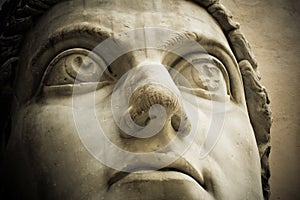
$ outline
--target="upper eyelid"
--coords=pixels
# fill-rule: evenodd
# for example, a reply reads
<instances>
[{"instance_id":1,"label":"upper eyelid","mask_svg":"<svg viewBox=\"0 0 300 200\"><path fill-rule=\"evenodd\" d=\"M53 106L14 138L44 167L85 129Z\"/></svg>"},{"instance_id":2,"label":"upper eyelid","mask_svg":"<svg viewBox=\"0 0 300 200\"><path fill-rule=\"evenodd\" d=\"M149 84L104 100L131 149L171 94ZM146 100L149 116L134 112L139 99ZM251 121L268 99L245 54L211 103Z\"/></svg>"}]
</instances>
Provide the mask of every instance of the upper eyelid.
<instances>
[{"instance_id":1,"label":"upper eyelid","mask_svg":"<svg viewBox=\"0 0 300 200\"><path fill-rule=\"evenodd\" d=\"M47 80L51 77L52 77L53 70L60 70L64 71L67 76L75 81L76 79L80 81L85 82L84 80L80 80L79 76L78 78L79 72L79 68L74 67L76 68L70 66L70 62L71 61L67 62L67 58L72 59L81 58L81 64L83 64L84 60L88 61L98 68L98 72L94 71L96 77L97 73L101 73L102 77L103 75L107 75L105 70L110 68L109 67L103 58L94 52L87 49L81 48L73 48L67 50L60 53L54 58L52 59L44 73L44 75L41 82L45 84ZM109 78L113 79L113 77L106 77ZM60 62L64 62L60 64L57 66ZM91 80L91 82L95 82L92 79ZM65 74L61 74L62 76Z\"/></svg>"},{"instance_id":2,"label":"upper eyelid","mask_svg":"<svg viewBox=\"0 0 300 200\"><path fill-rule=\"evenodd\" d=\"M72 24L68 26L64 26L63 28L59 29L52 34L49 38L52 42L55 42L56 39L61 40L61 37L70 35L75 34L77 35L86 34L90 35L98 41L100 41L100 42L112 36L113 35L111 31L106 30L105 31L103 27L94 26L90 24L85 22L85 23Z\"/></svg>"},{"instance_id":3,"label":"upper eyelid","mask_svg":"<svg viewBox=\"0 0 300 200\"><path fill-rule=\"evenodd\" d=\"M31 62L29 63L36 63L39 58L48 50L52 48L63 40L65 44L66 39L69 39L74 38L81 39L79 38L85 39L86 44L83 45L82 48L85 48L91 50L96 47L99 43L112 36L112 32L99 27L93 26L87 23L80 23L76 24L71 24L62 28L58 29L52 33L51 34L46 41L41 44L39 49L36 52L32 58ZM76 47L71 44L66 44L66 46L62 51L72 48L80 47L77 43ZM88 42L85 37L89 37L90 39ZM56 53L53 58L58 54L61 52L56 52Z\"/></svg>"},{"instance_id":4,"label":"upper eyelid","mask_svg":"<svg viewBox=\"0 0 300 200\"><path fill-rule=\"evenodd\" d=\"M176 66L181 60L189 57L194 54L204 54L212 56L216 58L224 65L226 69L225 69L228 73L229 67L230 67L228 62L232 62L235 66L233 67L238 68L235 58L231 52L224 46L221 44L214 41L209 42L211 41L209 40L205 39L200 41L205 41L207 42L199 44L202 45L203 49L202 51L186 52L187 53L180 55L176 54L175 53L176 57L175 59L170 59L173 60L169 64L170 67ZM172 54L172 51L166 51L166 54L164 59L168 58L168 56ZM230 59L230 61L226 58L229 57ZM195 41L198 42L200 42L199 41Z\"/></svg>"},{"instance_id":5,"label":"upper eyelid","mask_svg":"<svg viewBox=\"0 0 300 200\"><path fill-rule=\"evenodd\" d=\"M189 41L193 41L197 42L200 46L200 48L201 50L203 46L203 51L209 51L209 50L212 46L214 49L216 48L224 52L228 55L234 60L234 56L232 52L224 45L221 43L214 40L208 38L203 35L196 32L181 32L176 34L174 34L176 35L164 42L163 47L163 48L167 50L172 48L177 45L181 45Z\"/></svg>"}]
</instances>

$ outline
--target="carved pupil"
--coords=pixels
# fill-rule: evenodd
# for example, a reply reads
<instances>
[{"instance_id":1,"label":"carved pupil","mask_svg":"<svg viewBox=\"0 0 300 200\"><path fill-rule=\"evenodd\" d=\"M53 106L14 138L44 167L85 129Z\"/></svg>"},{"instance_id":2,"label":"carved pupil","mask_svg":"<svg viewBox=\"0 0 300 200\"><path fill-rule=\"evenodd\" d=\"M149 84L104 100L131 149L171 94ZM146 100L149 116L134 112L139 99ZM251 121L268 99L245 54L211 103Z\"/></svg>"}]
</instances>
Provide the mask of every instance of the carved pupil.
<instances>
[{"instance_id":1,"label":"carved pupil","mask_svg":"<svg viewBox=\"0 0 300 200\"><path fill-rule=\"evenodd\" d=\"M97 64L95 61L88 57L80 55L72 55L68 57L65 64L67 73L72 77L80 81L92 82L97 81L98 81L100 73L100 70Z\"/></svg>"},{"instance_id":2,"label":"carved pupil","mask_svg":"<svg viewBox=\"0 0 300 200\"><path fill-rule=\"evenodd\" d=\"M218 90L220 86L220 82L221 78L219 69L214 66L213 66L206 64L201 64L200 66L198 65L194 71L194 75L193 77L195 82L201 87L208 90L214 91Z\"/></svg>"}]
</instances>

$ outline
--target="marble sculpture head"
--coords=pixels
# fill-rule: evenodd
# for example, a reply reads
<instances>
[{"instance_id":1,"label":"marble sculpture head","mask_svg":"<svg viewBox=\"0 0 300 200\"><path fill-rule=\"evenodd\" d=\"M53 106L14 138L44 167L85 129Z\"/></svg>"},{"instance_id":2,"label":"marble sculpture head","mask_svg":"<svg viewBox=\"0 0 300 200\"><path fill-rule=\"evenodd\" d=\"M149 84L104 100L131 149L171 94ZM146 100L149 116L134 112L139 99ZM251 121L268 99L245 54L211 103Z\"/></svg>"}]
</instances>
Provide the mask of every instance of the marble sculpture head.
<instances>
[{"instance_id":1,"label":"marble sculpture head","mask_svg":"<svg viewBox=\"0 0 300 200\"><path fill-rule=\"evenodd\" d=\"M260 85L256 62L248 43L239 29L239 24L233 21L229 12L216 0L169 0L163 1L113 0L67 1L39 0L4 1L1 11L1 66L0 70L1 92L1 169L2 191L7 198L44 199L256 199L269 199L269 168L268 164L270 121L269 101L264 87Z\"/></svg>"}]
</instances>

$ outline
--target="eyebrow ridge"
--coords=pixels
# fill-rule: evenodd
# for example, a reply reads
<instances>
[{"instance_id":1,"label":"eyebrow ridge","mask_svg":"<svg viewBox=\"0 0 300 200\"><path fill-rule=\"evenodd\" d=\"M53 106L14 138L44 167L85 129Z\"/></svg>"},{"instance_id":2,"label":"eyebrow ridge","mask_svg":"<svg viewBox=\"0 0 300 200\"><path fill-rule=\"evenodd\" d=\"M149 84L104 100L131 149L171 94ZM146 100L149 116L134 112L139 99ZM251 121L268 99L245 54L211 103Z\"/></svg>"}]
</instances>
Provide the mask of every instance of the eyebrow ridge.
<instances>
[{"instance_id":1,"label":"eyebrow ridge","mask_svg":"<svg viewBox=\"0 0 300 200\"><path fill-rule=\"evenodd\" d=\"M81 36L79 35L83 34L92 38L96 41L102 41L112 36L111 32L107 30L103 30L103 29L88 23L84 22L85 23L71 24L58 29L51 34L48 38L47 42L46 42L41 46L40 51L43 51L43 49L47 49L57 43L58 43L63 40L68 38L72 38L72 36L76 37L76 35Z\"/></svg>"},{"instance_id":2,"label":"eyebrow ridge","mask_svg":"<svg viewBox=\"0 0 300 200\"><path fill-rule=\"evenodd\" d=\"M96 44L96 42L100 42L108 38L112 35L111 31L105 30L96 26L94 26L91 24L84 22L85 23L80 23L72 24L63 27L56 30L48 36L48 39L35 51L31 61L32 64L36 63L36 59L39 59L42 54L64 39L70 39L73 37L82 37L81 33L82 34L91 38L91 41L94 40ZM61 52L56 52L59 53Z\"/></svg>"},{"instance_id":3,"label":"eyebrow ridge","mask_svg":"<svg viewBox=\"0 0 300 200\"><path fill-rule=\"evenodd\" d=\"M170 49L181 44L185 44L183 43L189 41L194 41L205 47L206 46L213 46L217 47L222 50L227 54L233 59L234 59L234 57L230 50L222 44L206 37L203 35L196 32L192 32L184 31L186 32L181 32L175 33L173 37L164 42L163 47L165 49ZM202 49L206 50L205 48Z\"/></svg>"}]
</instances>

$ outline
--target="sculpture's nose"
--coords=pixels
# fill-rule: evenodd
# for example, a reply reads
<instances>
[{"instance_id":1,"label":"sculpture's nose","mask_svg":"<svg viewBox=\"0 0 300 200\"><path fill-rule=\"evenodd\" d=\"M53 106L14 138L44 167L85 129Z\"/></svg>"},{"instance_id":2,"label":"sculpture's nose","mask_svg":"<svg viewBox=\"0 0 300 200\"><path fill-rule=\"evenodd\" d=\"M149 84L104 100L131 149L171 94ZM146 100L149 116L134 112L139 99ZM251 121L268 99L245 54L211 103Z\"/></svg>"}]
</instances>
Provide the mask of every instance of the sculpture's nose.
<instances>
[{"instance_id":1,"label":"sculpture's nose","mask_svg":"<svg viewBox=\"0 0 300 200\"><path fill-rule=\"evenodd\" d=\"M159 118L167 123L170 118L171 120L171 124L173 128L178 132L180 124L182 117L182 123L185 124L185 129L188 124L188 121L176 94L166 87L155 83L150 83L142 86L136 89L132 95L129 101L129 113L132 119L136 124L141 126L145 126L152 120ZM160 109L163 109L162 112L165 111L166 115L159 114ZM149 112L152 107L153 111L151 113ZM162 119L164 115L167 119Z\"/></svg>"},{"instance_id":2,"label":"sculpture's nose","mask_svg":"<svg viewBox=\"0 0 300 200\"><path fill-rule=\"evenodd\" d=\"M180 101L180 93L170 76L167 70L163 65L155 64L148 64L137 67L125 79L123 84L124 90L128 89L129 94L126 94L129 98L127 110L123 116L121 126L121 136L125 137L146 138L151 137L161 132L162 128L167 126L171 127L174 131L183 136L189 133L191 125ZM129 92L131 89L133 93Z\"/></svg>"}]
</instances>

